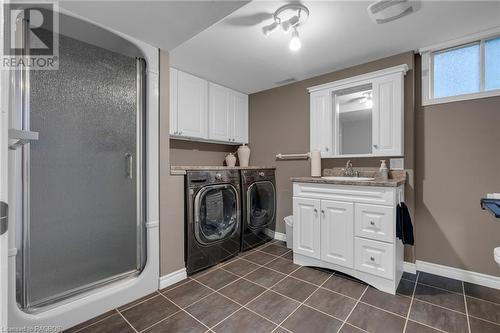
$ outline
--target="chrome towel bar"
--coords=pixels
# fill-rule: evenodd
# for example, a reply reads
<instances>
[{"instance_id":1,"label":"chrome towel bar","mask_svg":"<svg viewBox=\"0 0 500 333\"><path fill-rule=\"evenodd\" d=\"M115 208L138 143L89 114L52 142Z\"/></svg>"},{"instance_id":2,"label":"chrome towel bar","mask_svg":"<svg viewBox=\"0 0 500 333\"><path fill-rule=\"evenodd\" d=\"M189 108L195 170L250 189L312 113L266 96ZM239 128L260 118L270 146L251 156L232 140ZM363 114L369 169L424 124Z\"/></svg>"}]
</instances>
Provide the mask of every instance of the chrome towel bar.
<instances>
[{"instance_id":1,"label":"chrome towel bar","mask_svg":"<svg viewBox=\"0 0 500 333\"><path fill-rule=\"evenodd\" d=\"M280 153L276 155L276 159L281 160L298 160L309 159L311 155L310 155L309 151L308 153L298 154L282 154Z\"/></svg>"}]
</instances>

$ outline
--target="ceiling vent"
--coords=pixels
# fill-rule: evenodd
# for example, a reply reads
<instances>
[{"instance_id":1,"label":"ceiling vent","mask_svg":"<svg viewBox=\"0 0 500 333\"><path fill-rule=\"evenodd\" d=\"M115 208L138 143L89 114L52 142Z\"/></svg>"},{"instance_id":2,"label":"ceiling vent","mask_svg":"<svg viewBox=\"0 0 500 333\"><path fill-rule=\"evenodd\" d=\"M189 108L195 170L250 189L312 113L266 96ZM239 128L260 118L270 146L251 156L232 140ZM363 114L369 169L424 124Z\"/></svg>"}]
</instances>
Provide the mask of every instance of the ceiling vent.
<instances>
[{"instance_id":1,"label":"ceiling vent","mask_svg":"<svg viewBox=\"0 0 500 333\"><path fill-rule=\"evenodd\" d=\"M398 19L411 13L414 11L412 4L407 1L409 0L381 0L369 5L368 9L367 9L370 17L374 22L378 24L382 24Z\"/></svg>"}]
</instances>

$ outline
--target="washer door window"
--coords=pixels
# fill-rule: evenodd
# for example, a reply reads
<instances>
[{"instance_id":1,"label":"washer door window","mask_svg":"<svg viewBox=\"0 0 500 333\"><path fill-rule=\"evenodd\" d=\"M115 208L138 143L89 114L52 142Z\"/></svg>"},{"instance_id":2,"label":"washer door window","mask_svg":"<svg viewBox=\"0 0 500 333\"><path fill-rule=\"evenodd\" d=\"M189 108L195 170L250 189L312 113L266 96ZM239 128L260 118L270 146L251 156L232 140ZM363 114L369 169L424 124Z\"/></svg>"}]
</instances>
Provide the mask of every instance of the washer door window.
<instances>
[{"instance_id":1,"label":"washer door window","mask_svg":"<svg viewBox=\"0 0 500 333\"><path fill-rule=\"evenodd\" d=\"M208 186L200 190L197 194L194 201L195 233L195 237L199 243L206 245L223 240L232 236L238 230L239 224L239 204L237 191L234 186L228 184Z\"/></svg>"},{"instance_id":2,"label":"washer door window","mask_svg":"<svg viewBox=\"0 0 500 333\"><path fill-rule=\"evenodd\" d=\"M262 181L251 184L247 192L247 223L249 228L258 230L263 228L274 221L275 213L275 189L273 183L269 181Z\"/></svg>"}]
</instances>

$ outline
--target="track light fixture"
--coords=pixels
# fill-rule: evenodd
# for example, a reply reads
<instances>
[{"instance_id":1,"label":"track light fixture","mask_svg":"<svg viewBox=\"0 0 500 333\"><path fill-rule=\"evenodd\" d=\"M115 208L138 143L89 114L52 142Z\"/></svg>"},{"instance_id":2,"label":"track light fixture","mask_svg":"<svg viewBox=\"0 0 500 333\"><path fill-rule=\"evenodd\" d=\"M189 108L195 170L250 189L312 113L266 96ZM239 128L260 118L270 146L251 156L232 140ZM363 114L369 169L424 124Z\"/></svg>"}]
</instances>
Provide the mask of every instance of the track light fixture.
<instances>
[{"instance_id":1,"label":"track light fixture","mask_svg":"<svg viewBox=\"0 0 500 333\"><path fill-rule=\"evenodd\" d=\"M308 8L301 4L289 4L281 7L273 14L273 22L263 27L262 31L265 36L269 36L272 32L276 31L278 26L280 26L286 34L292 31L291 39L289 45L290 50L295 51L299 50L301 47L301 42L299 36L298 27L305 23L309 16L309 12Z\"/></svg>"}]
</instances>

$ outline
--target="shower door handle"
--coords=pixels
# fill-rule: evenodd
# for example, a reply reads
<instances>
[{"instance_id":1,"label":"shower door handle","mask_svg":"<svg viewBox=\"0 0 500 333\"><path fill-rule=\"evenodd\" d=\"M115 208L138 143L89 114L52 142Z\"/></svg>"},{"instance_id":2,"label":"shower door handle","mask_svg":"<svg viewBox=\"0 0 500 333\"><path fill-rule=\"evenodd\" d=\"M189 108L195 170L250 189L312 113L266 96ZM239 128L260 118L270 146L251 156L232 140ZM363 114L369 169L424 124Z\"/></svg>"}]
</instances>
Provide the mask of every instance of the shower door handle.
<instances>
[{"instance_id":1,"label":"shower door handle","mask_svg":"<svg viewBox=\"0 0 500 333\"><path fill-rule=\"evenodd\" d=\"M130 179L133 179L133 157L131 153L127 153L125 154L126 170L126 177Z\"/></svg>"},{"instance_id":2,"label":"shower door handle","mask_svg":"<svg viewBox=\"0 0 500 333\"><path fill-rule=\"evenodd\" d=\"M0 235L4 234L7 231L8 227L8 204L4 202L0 202Z\"/></svg>"},{"instance_id":3,"label":"shower door handle","mask_svg":"<svg viewBox=\"0 0 500 333\"><path fill-rule=\"evenodd\" d=\"M10 140L17 140L17 141L11 144L10 143L8 147L10 150L14 150L21 146L25 145L31 141L35 141L39 139L39 133L37 132L24 130L14 129L9 129L8 131L8 135Z\"/></svg>"}]
</instances>

